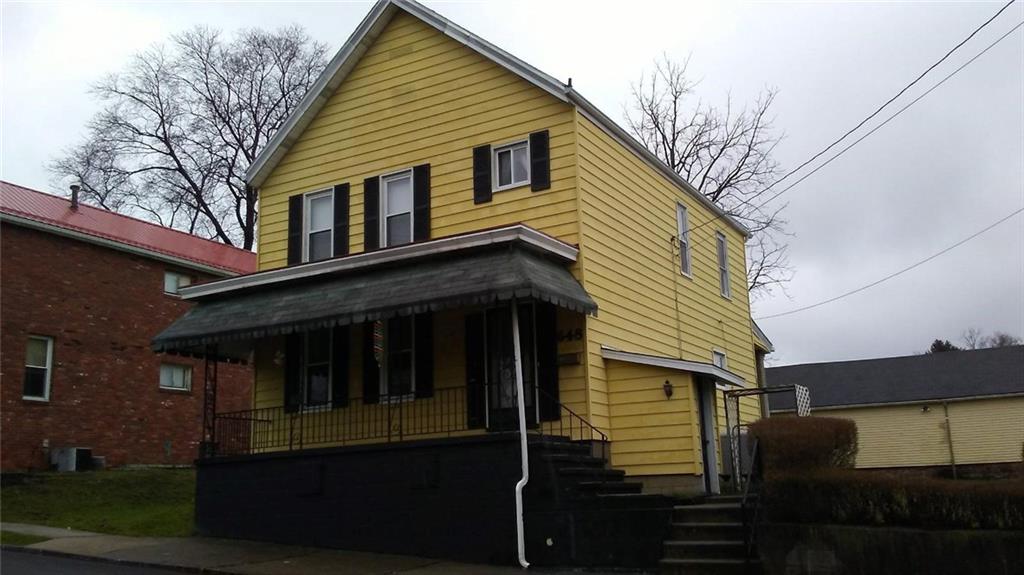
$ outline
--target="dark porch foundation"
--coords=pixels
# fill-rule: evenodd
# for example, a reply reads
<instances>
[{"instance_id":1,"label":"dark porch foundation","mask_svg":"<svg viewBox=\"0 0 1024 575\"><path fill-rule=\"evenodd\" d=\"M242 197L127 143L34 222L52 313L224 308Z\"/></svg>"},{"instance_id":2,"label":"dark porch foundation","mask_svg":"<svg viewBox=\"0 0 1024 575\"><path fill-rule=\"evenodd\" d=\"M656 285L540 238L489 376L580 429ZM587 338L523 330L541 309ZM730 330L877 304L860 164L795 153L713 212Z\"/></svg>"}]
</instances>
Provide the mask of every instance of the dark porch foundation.
<instances>
[{"instance_id":1,"label":"dark porch foundation","mask_svg":"<svg viewBox=\"0 0 1024 575\"><path fill-rule=\"evenodd\" d=\"M516 534L514 486L520 477L518 433L468 437L207 459L197 462L196 531L201 535L501 564L516 564ZM671 503L666 497L646 495L612 496L578 493L560 470L568 450L580 450L580 444L531 438L531 480L525 492L527 559L536 565L654 566L661 557L662 542L669 527Z\"/></svg>"}]
</instances>

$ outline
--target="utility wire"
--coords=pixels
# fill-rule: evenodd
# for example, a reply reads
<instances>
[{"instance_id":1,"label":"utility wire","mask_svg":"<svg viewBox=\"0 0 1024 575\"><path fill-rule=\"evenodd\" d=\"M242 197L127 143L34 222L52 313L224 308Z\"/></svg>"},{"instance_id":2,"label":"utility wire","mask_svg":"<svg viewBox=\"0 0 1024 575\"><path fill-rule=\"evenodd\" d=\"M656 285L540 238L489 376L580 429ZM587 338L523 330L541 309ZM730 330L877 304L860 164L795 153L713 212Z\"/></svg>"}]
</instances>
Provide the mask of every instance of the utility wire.
<instances>
[{"instance_id":1,"label":"utility wire","mask_svg":"<svg viewBox=\"0 0 1024 575\"><path fill-rule=\"evenodd\" d=\"M986 227L932 255L873 282L828 299L812 304L784 312L759 317L754 320L758 321L791 315L825 305L866 290L910 271L926 263L939 257L996 227L1024 211L1024 208L1020 208Z\"/></svg>"},{"instance_id":2,"label":"utility wire","mask_svg":"<svg viewBox=\"0 0 1024 575\"><path fill-rule=\"evenodd\" d=\"M826 153L868 122L903 94L944 61L989 24L1017 0L1011 0L1004 5L991 17L973 31L963 40L955 46L901 90L855 126L825 148L804 162L749 198L744 199L736 208L749 204ZM869 135L936 88L993 47L1024 23L1023 21L987 47L974 57L916 99L893 115L880 125L872 130ZM756 208L761 208L793 187L835 159L851 147L865 138L864 136L828 160L809 174L802 177L779 193L775 194L768 200L759 204ZM710 220L694 227L688 233L711 224L726 215L724 212L715 216Z\"/></svg>"}]
</instances>

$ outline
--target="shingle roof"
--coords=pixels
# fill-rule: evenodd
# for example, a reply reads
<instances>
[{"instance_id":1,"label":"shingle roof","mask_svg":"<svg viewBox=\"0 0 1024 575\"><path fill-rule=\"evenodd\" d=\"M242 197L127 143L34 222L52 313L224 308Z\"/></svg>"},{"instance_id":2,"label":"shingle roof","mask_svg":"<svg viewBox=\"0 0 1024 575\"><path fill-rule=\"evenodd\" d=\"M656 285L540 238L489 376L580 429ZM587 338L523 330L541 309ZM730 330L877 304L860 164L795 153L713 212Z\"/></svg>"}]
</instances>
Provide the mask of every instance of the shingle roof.
<instances>
[{"instance_id":1,"label":"shingle roof","mask_svg":"<svg viewBox=\"0 0 1024 575\"><path fill-rule=\"evenodd\" d=\"M1024 394L1024 345L1001 348L948 352L902 357L796 365L770 368L766 369L766 382L769 387L799 384L809 388L811 408L923 401L1012 394ZM791 394L778 393L770 396L771 411L792 410L794 400Z\"/></svg>"},{"instance_id":2,"label":"shingle roof","mask_svg":"<svg viewBox=\"0 0 1024 575\"><path fill-rule=\"evenodd\" d=\"M45 193L0 180L0 213L136 248L236 274L250 273L256 271L256 255L250 251L236 248L131 217L79 203L78 209L71 209L68 199Z\"/></svg>"},{"instance_id":3,"label":"shingle roof","mask_svg":"<svg viewBox=\"0 0 1024 575\"><path fill-rule=\"evenodd\" d=\"M199 299L197 305L152 340L155 351L190 351L207 344L222 343L376 320L388 317L510 300L514 297L544 301L581 313L595 313L598 307L564 265L524 246L511 245L466 250L462 253L453 252L397 265L387 263L325 278L303 279L252 289L225 297L216 295Z\"/></svg>"}]
</instances>

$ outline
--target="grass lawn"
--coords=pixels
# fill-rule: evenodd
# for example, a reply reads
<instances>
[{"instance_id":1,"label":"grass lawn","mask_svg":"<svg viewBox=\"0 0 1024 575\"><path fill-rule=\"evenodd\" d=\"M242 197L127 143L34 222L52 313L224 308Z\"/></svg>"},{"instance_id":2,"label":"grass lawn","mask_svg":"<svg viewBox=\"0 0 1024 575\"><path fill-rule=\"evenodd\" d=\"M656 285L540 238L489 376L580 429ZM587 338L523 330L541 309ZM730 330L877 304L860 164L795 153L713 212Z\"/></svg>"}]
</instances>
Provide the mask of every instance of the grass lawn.
<instances>
[{"instance_id":1,"label":"grass lawn","mask_svg":"<svg viewBox=\"0 0 1024 575\"><path fill-rule=\"evenodd\" d=\"M48 538L34 535L29 535L11 532L9 531L0 531L0 544L22 546L37 543L48 540Z\"/></svg>"},{"instance_id":2,"label":"grass lawn","mask_svg":"<svg viewBox=\"0 0 1024 575\"><path fill-rule=\"evenodd\" d=\"M192 528L195 481L194 471L174 469L147 469L143 470L112 470L77 473L49 473L33 475L23 484L4 487L0 503L0 514L5 522L28 523L112 534L136 536L186 536L191 534Z\"/></svg>"}]
</instances>

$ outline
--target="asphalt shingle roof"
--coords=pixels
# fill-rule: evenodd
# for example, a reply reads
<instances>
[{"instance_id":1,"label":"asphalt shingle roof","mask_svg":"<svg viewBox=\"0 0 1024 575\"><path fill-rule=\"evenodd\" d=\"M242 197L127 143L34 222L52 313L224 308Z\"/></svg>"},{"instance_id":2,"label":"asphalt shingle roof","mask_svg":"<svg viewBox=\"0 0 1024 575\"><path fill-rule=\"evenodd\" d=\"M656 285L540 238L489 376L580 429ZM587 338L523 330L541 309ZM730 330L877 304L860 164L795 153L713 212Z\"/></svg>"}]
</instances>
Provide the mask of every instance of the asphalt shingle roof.
<instances>
[{"instance_id":1,"label":"asphalt shingle roof","mask_svg":"<svg viewBox=\"0 0 1024 575\"><path fill-rule=\"evenodd\" d=\"M514 298L531 298L583 313L594 313L598 307L564 265L526 248L514 244L506 247L457 253L396 265L386 265L310 281L298 280L228 296L204 299L152 341L156 351L189 351L206 344L236 341L376 320L392 316L489 303Z\"/></svg>"},{"instance_id":2,"label":"asphalt shingle roof","mask_svg":"<svg viewBox=\"0 0 1024 575\"><path fill-rule=\"evenodd\" d=\"M1000 348L949 352L902 357L796 365L770 368L766 369L766 382L769 387L798 384L809 388L811 408L951 399L1024 393L1024 345ZM793 394L777 393L770 396L769 402L772 411L794 410Z\"/></svg>"}]
</instances>

